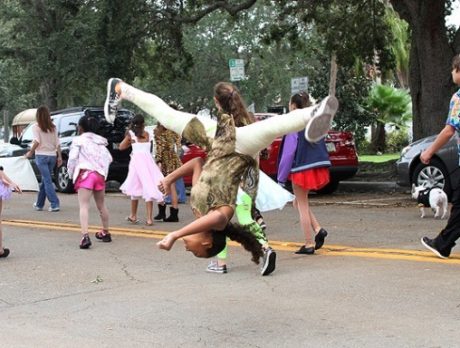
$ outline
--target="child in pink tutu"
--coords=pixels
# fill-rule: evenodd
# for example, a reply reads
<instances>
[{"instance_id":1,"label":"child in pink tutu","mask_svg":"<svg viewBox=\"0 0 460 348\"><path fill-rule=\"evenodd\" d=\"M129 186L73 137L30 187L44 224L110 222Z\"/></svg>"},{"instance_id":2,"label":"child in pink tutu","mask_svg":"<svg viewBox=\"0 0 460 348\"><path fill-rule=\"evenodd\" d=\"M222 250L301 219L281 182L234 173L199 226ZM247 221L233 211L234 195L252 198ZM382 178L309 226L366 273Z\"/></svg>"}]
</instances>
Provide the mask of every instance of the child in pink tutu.
<instances>
[{"instance_id":1,"label":"child in pink tutu","mask_svg":"<svg viewBox=\"0 0 460 348\"><path fill-rule=\"evenodd\" d=\"M4 172L2 167L0 165L0 258L6 258L10 254L10 250L8 248L4 248L2 244L2 231L1 220L2 204L3 200L6 200L10 198L13 190L21 194L21 190L18 185L13 182Z\"/></svg>"},{"instance_id":2,"label":"child in pink tutu","mask_svg":"<svg viewBox=\"0 0 460 348\"><path fill-rule=\"evenodd\" d=\"M99 122L86 111L84 116L80 118L78 125L79 129L79 136L74 138L71 144L67 166L69 175L73 180L75 189L78 193L78 198L80 210L80 219L82 238L80 244L80 249L88 249L92 244L88 232L89 208L91 196L93 196L102 222L102 230L96 233L95 237L103 242L111 242L112 240L109 231L109 213L105 203L105 180L107 176L112 157L107 147L108 143L106 139L98 134L99 130Z\"/></svg>"},{"instance_id":3,"label":"child in pink tutu","mask_svg":"<svg viewBox=\"0 0 460 348\"><path fill-rule=\"evenodd\" d=\"M132 151L127 178L120 188L123 193L131 197L131 213L126 219L130 222L135 224L139 222L137 216L138 202L139 198L143 198L146 202L146 225L150 226L153 225L153 201L163 205L164 198L162 193L158 188L159 183L164 177L161 171L153 159L151 152L152 139L149 133L145 131L145 121L143 116L139 114L132 119L131 128L127 133L124 139L120 144L119 149L125 150L132 146Z\"/></svg>"}]
</instances>

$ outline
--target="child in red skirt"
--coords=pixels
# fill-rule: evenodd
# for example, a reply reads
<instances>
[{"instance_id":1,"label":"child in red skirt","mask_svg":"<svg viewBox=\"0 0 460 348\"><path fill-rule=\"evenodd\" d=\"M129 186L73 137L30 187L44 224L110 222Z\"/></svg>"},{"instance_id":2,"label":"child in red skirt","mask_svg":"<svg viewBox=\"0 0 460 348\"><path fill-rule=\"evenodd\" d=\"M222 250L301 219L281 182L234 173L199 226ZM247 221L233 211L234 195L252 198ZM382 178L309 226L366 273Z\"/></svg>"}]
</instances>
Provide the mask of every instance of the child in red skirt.
<instances>
[{"instance_id":1,"label":"child in red skirt","mask_svg":"<svg viewBox=\"0 0 460 348\"><path fill-rule=\"evenodd\" d=\"M329 173L329 168L331 164L327 150L323 139L315 143L310 143L305 140L302 132L284 135L281 145L279 162L278 167L278 183L284 185L289 178L292 183L293 191L296 198L294 202L294 207L299 211L300 224L305 236L305 244L295 253L300 254L314 254L315 251L323 246L327 231L322 228L309 206L308 197L309 192L319 190L329 183L330 178ZM307 93L302 92L292 96L290 101L289 108L290 111L307 107L311 104ZM315 238L313 242L313 234Z\"/></svg>"}]
</instances>

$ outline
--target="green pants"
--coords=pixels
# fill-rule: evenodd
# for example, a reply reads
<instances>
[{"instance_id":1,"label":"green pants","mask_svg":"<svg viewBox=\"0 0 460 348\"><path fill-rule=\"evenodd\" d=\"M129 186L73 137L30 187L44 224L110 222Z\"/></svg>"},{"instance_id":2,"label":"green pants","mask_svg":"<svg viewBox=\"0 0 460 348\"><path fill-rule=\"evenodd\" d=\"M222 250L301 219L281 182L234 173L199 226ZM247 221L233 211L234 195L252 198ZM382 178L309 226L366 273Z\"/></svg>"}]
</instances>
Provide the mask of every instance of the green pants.
<instances>
[{"instance_id":1,"label":"green pants","mask_svg":"<svg viewBox=\"0 0 460 348\"><path fill-rule=\"evenodd\" d=\"M248 194L244 193L241 197L241 203L236 206L235 213L237 217L238 222L242 225L247 226L252 234L256 237L260 244L264 246L268 244L267 238L264 232L260 226L257 222L253 220L251 213L252 207L252 199ZM227 259L227 254L228 248L227 246L216 256L220 259Z\"/></svg>"}]
</instances>

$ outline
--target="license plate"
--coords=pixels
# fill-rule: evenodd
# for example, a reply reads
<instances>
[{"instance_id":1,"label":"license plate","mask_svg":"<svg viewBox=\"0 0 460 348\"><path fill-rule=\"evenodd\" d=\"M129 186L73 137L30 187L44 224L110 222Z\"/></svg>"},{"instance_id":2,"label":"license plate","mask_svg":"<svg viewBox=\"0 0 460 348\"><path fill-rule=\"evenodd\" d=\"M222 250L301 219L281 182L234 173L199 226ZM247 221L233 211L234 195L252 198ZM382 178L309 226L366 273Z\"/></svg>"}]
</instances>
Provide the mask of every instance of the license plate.
<instances>
[{"instance_id":1,"label":"license plate","mask_svg":"<svg viewBox=\"0 0 460 348\"><path fill-rule=\"evenodd\" d=\"M334 143L326 143L326 147L328 152L331 153L336 151L336 148Z\"/></svg>"}]
</instances>

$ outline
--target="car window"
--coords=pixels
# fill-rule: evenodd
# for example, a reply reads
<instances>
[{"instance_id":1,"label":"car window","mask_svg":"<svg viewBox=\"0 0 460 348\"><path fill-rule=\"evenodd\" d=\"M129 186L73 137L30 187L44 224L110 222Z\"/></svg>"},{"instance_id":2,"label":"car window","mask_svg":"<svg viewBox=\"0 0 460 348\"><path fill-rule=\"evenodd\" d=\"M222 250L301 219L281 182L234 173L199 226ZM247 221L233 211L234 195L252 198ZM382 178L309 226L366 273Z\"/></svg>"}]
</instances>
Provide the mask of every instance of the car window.
<instances>
[{"instance_id":1,"label":"car window","mask_svg":"<svg viewBox=\"0 0 460 348\"><path fill-rule=\"evenodd\" d=\"M24 130L21 136L21 139L22 143L31 143L33 140L33 133L32 128L35 123L36 122L29 124Z\"/></svg>"},{"instance_id":2,"label":"car window","mask_svg":"<svg viewBox=\"0 0 460 348\"><path fill-rule=\"evenodd\" d=\"M68 137L77 135L78 122L81 116L80 114L74 114L72 115L67 115L61 118L58 125L58 136L61 137ZM53 121L56 122L56 120Z\"/></svg>"}]
</instances>

